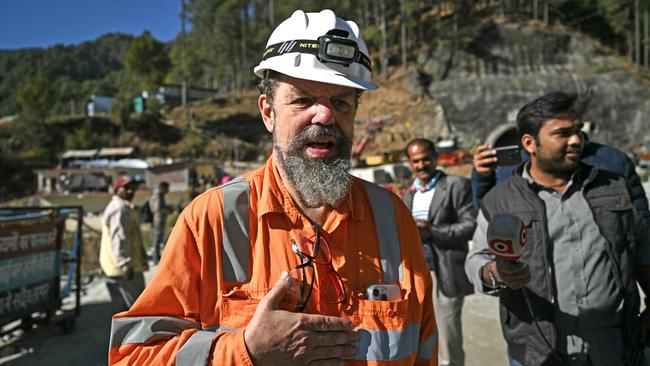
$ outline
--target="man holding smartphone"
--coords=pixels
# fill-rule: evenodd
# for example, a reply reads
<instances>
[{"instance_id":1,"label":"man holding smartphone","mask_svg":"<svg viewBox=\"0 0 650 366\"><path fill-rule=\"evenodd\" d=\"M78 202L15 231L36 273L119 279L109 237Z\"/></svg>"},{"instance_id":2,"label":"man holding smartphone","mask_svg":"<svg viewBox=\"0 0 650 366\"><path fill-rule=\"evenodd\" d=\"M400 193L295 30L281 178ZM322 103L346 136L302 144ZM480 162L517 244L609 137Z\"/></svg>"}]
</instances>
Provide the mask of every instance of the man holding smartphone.
<instances>
[{"instance_id":1,"label":"man holding smartphone","mask_svg":"<svg viewBox=\"0 0 650 366\"><path fill-rule=\"evenodd\" d=\"M650 241L647 222L634 211L626 181L621 176L581 163L584 146L584 135L581 130L583 116L590 102L588 97L560 92L553 92L536 99L522 107L517 116L517 131L521 145L529 153L530 159L519 165L511 176L488 193L482 202L473 239L474 244L465 263L466 273L478 291L499 296L502 331L508 346L510 365L589 365L598 366L621 365L639 365L630 361L637 358L642 341L647 342L648 327L647 315L639 319L639 297L637 281L647 295L650 290ZM518 239L526 243L516 264L496 258L488 242L492 220L501 214L516 216L518 222L509 230L522 233Z\"/></svg>"},{"instance_id":2,"label":"man holding smartphone","mask_svg":"<svg viewBox=\"0 0 650 366\"><path fill-rule=\"evenodd\" d=\"M583 149L581 160L585 164L620 175L625 178L630 188L634 206L642 217L650 219L647 197L640 178L636 172L635 165L631 158L617 148L601 144L590 140L587 131L582 130L585 140L585 145ZM497 184L511 176L518 163L514 163L509 159L505 159L499 153L502 148L495 148L489 145L479 145L473 159L473 168L471 176L472 192L474 208L478 211L483 197ZM520 160L524 161L529 160L529 156L525 149L519 149Z\"/></svg>"},{"instance_id":3,"label":"man holding smartphone","mask_svg":"<svg viewBox=\"0 0 650 366\"><path fill-rule=\"evenodd\" d=\"M403 200L410 209L419 229L423 247L433 280L433 298L439 334L439 351L438 355L439 365L449 365L460 366L464 365L464 358L461 313L465 295L473 294L473 288L464 271L464 263L468 250L468 243L476 226L475 213L472 207L470 181L465 178L446 174L436 168L437 155L435 145L430 139L417 138L407 144L405 151L411 169L415 176L414 182L404 195Z\"/></svg>"}]
</instances>

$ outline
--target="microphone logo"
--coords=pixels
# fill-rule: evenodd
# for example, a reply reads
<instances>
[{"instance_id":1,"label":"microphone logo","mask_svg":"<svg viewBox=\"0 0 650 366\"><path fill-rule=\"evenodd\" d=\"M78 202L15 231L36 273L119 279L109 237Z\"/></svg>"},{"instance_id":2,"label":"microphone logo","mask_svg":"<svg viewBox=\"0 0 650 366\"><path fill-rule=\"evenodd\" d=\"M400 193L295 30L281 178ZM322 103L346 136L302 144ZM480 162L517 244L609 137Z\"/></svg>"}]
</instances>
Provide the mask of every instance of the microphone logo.
<instances>
[{"instance_id":1,"label":"microphone logo","mask_svg":"<svg viewBox=\"0 0 650 366\"><path fill-rule=\"evenodd\" d=\"M516 216L509 214L501 213L493 216L490 220L487 232L487 239L489 247L493 254L503 260L514 261L518 261L522 254L525 245L527 241L527 232L525 224Z\"/></svg>"},{"instance_id":2,"label":"microphone logo","mask_svg":"<svg viewBox=\"0 0 650 366\"><path fill-rule=\"evenodd\" d=\"M495 254L507 255L513 253L513 245L511 240L497 239L493 239L493 240L489 242L490 247Z\"/></svg>"}]
</instances>

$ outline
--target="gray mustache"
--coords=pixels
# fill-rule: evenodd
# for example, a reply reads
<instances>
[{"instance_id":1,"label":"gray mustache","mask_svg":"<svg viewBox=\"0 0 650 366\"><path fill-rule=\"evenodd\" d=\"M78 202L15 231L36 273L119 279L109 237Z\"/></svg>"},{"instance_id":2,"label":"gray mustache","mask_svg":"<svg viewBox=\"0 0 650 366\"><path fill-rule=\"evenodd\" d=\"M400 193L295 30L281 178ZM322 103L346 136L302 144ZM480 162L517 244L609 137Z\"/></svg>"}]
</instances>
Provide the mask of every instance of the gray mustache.
<instances>
[{"instance_id":1,"label":"gray mustache","mask_svg":"<svg viewBox=\"0 0 650 366\"><path fill-rule=\"evenodd\" d=\"M333 126L323 126L313 125L305 128L301 132L296 135L296 140L303 142L312 139L320 137L331 137L338 138L342 137L342 133L338 129Z\"/></svg>"}]
</instances>

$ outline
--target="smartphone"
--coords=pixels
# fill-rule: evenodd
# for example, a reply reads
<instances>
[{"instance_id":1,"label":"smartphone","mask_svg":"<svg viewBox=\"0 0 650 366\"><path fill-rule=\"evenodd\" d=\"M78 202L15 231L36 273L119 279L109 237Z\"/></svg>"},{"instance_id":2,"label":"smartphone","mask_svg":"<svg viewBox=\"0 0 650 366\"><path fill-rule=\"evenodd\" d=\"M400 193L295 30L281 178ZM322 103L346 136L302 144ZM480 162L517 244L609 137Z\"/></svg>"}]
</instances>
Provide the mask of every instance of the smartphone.
<instances>
[{"instance_id":1,"label":"smartphone","mask_svg":"<svg viewBox=\"0 0 650 366\"><path fill-rule=\"evenodd\" d=\"M371 300L386 301L395 301L401 299L401 291L399 286L394 284L378 284L374 285L370 285L366 290L366 295L367 299Z\"/></svg>"},{"instance_id":2,"label":"smartphone","mask_svg":"<svg viewBox=\"0 0 650 366\"><path fill-rule=\"evenodd\" d=\"M515 165L520 163L521 159L520 150L518 145L510 145L508 146L496 147L492 149L495 150L497 159L497 165Z\"/></svg>"}]
</instances>

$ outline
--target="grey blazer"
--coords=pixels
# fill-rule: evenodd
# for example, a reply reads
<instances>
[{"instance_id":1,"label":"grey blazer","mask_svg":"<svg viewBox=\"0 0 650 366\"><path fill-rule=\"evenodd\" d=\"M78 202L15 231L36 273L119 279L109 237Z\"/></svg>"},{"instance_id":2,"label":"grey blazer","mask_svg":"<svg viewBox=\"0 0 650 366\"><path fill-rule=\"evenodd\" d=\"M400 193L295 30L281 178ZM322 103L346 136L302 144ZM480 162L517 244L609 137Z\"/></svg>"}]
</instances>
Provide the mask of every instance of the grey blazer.
<instances>
[{"instance_id":1,"label":"grey blazer","mask_svg":"<svg viewBox=\"0 0 650 366\"><path fill-rule=\"evenodd\" d=\"M476 225L476 216L473 206L470 180L459 176L445 175L443 172L436 185L428 216L428 220L433 236L421 239L432 244L434 268L431 268L435 273L439 289L446 297L457 297L473 293L473 287L467 278L464 269L464 264L468 249L468 241L472 238ZM414 192L408 191L404 195L403 200L409 209L412 209Z\"/></svg>"}]
</instances>

